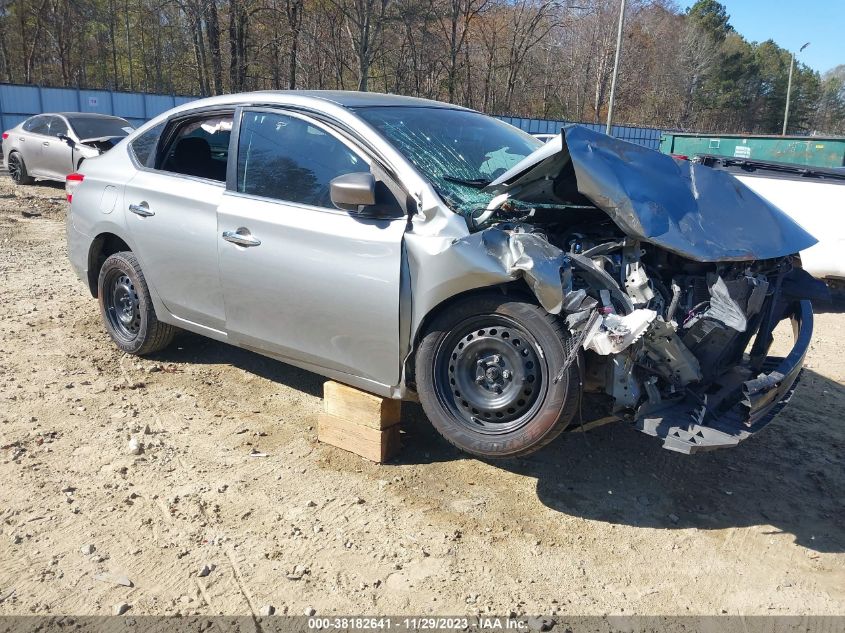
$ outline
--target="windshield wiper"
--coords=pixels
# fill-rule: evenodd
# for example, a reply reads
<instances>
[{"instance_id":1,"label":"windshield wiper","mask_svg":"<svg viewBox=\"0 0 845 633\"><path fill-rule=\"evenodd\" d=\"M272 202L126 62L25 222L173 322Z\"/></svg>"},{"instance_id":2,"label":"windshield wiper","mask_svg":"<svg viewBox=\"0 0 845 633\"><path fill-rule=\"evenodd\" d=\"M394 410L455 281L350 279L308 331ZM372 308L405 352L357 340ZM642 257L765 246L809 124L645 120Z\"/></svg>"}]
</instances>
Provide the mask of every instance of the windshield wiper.
<instances>
[{"instance_id":1,"label":"windshield wiper","mask_svg":"<svg viewBox=\"0 0 845 633\"><path fill-rule=\"evenodd\" d=\"M445 175L441 177L447 181L456 183L479 189L484 188L492 182L491 180L483 179L467 179Z\"/></svg>"}]
</instances>

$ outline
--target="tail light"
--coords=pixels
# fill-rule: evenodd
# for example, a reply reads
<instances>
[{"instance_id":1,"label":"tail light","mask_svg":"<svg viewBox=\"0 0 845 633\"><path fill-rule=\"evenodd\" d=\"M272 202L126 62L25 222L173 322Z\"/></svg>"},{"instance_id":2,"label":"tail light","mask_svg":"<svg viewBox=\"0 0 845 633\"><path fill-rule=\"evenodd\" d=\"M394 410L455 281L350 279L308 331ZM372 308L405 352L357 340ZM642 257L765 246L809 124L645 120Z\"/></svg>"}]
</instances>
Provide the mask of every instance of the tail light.
<instances>
[{"instance_id":1,"label":"tail light","mask_svg":"<svg viewBox=\"0 0 845 633\"><path fill-rule=\"evenodd\" d=\"M4 140L8 138L9 137L9 133L7 132L3 132L2 135L2 139Z\"/></svg>"},{"instance_id":2,"label":"tail light","mask_svg":"<svg viewBox=\"0 0 845 633\"><path fill-rule=\"evenodd\" d=\"M676 159L685 160L689 161L689 157L688 155L678 154L670 154L670 156Z\"/></svg>"},{"instance_id":3,"label":"tail light","mask_svg":"<svg viewBox=\"0 0 845 633\"><path fill-rule=\"evenodd\" d=\"M79 173L71 173L66 178L66 185L65 185L67 200L69 203L72 202L73 192L84 179L84 175Z\"/></svg>"}]
</instances>

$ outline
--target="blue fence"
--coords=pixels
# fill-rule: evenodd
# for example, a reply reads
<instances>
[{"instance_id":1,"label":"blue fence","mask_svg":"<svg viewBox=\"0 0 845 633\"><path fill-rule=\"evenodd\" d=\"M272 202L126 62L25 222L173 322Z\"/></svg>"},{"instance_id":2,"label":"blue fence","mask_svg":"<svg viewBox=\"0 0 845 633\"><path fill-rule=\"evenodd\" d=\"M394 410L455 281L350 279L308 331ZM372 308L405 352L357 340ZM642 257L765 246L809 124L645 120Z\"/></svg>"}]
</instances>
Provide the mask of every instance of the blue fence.
<instances>
[{"instance_id":1,"label":"blue fence","mask_svg":"<svg viewBox=\"0 0 845 633\"><path fill-rule=\"evenodd\" d=\"M3 130L9 129L32 115L47 112L88 112L118 116L126 119L136 126L175 106L191 101L195 97L79 89L69 88L49 88L34 86L0 84L0 120Z\"/></svg>"},{"instance_id":2,"label":"blue fence","mask_svg":"<svg viewBox=\"0 0 845 633\"><path fill-rule=\"evenodd\" d=\"M611 127L611 135L617 138L657 150L659 149L660 141L664 130L656 128L638 127L616 125ZM531 134L558 134L562 127L573 121L534 119L504 116L499 116L498 118ZM579 124L604 134L606 128L605 124L579 123Z\"/></svg>"},{"instance_id":3,"label":"blue fence","mask_svg":"<svg viewBox=\"0 0 845 633\"><path fill-rule=\"evenodd\" d=\"M50 88L24 85L0 84L0 127L5 131L32 115L47 112L89 112L119 116L136 126L171 108L196 99L196 97L67 88ZM658 150L663 129L622 126L612 126L612 136ZM505 116L497 117L531 134L557 134L568 121L535 119ZM604 132L605 126L601 124L581 123L594 130Z\"/></svg>"}]
</instances>

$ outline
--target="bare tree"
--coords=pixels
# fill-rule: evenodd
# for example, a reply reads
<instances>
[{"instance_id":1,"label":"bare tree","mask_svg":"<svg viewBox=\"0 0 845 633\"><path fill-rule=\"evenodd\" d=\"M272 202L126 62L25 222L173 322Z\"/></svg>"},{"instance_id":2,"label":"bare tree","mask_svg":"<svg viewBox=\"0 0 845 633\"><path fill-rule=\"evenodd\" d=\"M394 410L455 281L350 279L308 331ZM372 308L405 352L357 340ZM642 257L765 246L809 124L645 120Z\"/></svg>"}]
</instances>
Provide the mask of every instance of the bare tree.
<instances>
[{"instance_id":1,"label":"bare tree","mask_svg":"<svg viewBox=\"0 0 845 633\"><path fill-rule=\"evenodd\" d=\"M329 0L340 12L344 21L344 27L351 43L352 51L357 63L357 89L361 91L367 91L371 65L379 52L383 43L382 38L386 23L388 19L388 9L392 0Z\"/></svg>"},{"instance_id":2,"label":"bare tree","mask_svg":"<svg viewBox=\"0 0 845 633\"><path fill-rule=\"evenodd\" d=\"M445 41L448 54L447 61L447 92L449 102L455 103L459 68L458 59L464 49L472 21L489 5L491 0L443 0L441 8L446 10L438 11L441 34Z\"/></svg>"}]
</instances>

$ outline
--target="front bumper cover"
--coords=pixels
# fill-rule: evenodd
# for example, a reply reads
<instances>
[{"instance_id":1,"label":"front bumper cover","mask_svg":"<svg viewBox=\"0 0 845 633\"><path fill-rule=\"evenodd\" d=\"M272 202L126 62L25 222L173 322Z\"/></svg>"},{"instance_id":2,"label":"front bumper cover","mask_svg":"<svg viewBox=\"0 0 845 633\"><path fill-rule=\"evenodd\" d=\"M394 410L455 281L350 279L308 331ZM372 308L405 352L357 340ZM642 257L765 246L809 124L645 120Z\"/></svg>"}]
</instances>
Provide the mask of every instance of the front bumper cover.
<instances>
[{"instance_id":1,"label":"front bumper cover","mask_svg":"<svg viewBox=\"0 0 845 633\"><path fill-rule=\"evenodd\" d=\"M766 426L790 400L798 380L809 345L813 328L813 311L809 299L794 302L790 317L793 326L794 346L785 358L768 356L762 365L762 372L755 378L732 381L728 379L718 392L705 397L704 401L696 402L688 398L650 408L641 408L635 420L635 428L647 434L662 438L664 448L685 454L735 446Z\"/></svg>"}]
</instances>

